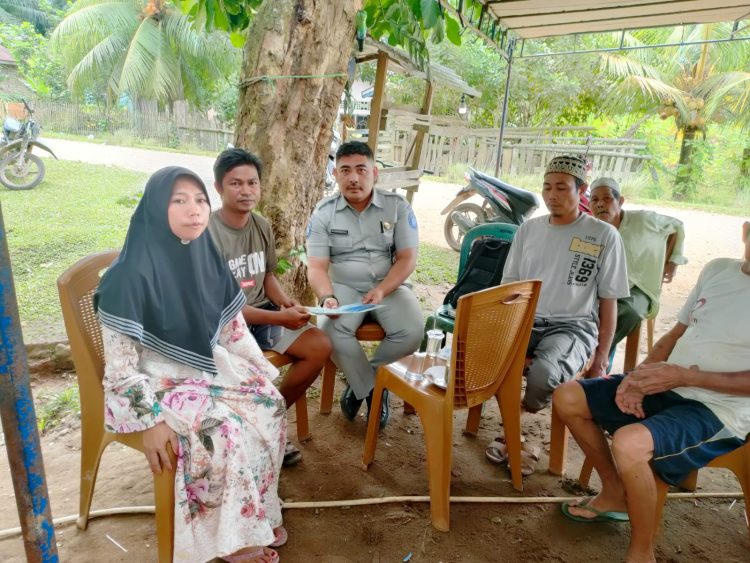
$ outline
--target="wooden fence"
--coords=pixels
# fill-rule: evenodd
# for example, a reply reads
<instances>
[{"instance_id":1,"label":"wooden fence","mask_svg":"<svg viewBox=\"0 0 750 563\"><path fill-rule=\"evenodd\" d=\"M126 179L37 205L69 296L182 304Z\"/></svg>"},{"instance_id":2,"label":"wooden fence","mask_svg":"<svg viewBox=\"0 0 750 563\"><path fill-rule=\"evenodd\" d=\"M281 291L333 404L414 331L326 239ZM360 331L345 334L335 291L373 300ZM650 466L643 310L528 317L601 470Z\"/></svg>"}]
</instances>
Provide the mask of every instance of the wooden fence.
<instances>
[{"instance_id":1,"label":"wooden fence","mask_svg":"<svg viewBox=\"0 0 750 563\"><path fill-rule=\"evenodd\" d=\"M628 138L602 138L593 136L595 129L588 127L547 127L543 128L506 128L504 138L502 175L541 175L549 159L564 154L585 154L593 162L593 176L607 175L623 181L638 173L651 157L646 152L646 141ZM421 167L438 175L445 174L453 164L468 165L494 174L500 129L475 129L467 127L460 119L418 115L410 112L390 110L386 116L385 131L381 131L378 147L378 158L396 165L411 163L414 138L418 130L425 130L426 138L421 159Z\"/></svg>"},{"instance_id":2,"label":"wooden fence","mask_svg":"<svg viewBox=\"0 0 750 563\"><path fill-rule=\"evenodd\" d=\"M139 140L148 141L168 147L190 146L208 151L217 152L225 148L233 140L233 131L226 128L215 116L191 110L184 102L175 103L171 112L157 109L156 104L137 104L134 108L122 107L107 107L100 105L59 102L37 101L32 103L35 113L35 118L42 126L44 130L78 135L99 137L104 135L129 136Z\"/></svg>"}]
</instances>

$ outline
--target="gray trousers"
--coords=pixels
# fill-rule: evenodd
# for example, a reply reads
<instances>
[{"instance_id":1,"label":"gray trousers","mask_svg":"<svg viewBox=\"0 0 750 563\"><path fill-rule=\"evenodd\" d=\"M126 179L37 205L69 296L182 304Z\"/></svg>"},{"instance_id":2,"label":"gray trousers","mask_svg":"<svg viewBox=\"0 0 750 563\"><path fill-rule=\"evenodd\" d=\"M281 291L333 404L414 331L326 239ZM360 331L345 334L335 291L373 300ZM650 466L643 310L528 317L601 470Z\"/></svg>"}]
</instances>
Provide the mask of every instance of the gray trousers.
<instances>
[{"instance_id":1,"label":"gray trousers","mask_svg":"<svg viewBox=\"0 0 750 563\"><path fill-rule=\"evenodd\" d=\"M531 357L531 363L526 372L526 385L524 404L529 410L536 411L545 407L549 404L554 389L563 382L572 380L583 367L597 346L598 326L591 320L548 321L540 318L535 320L527 350L527 356Z\"/></svg>"},{"instance_id":2,"label":"gray trousers","mask_svg":"<svg viewBox=\"0 0 750 563\"><path fill-rule=\"evenodd\" d=\"M419 302L409 288L403 285L382 300L383 307L368 313L374 321L378 322L384 330L386 336L379 346L370 361L355 336L356 331L365 319L366 314L347 314L334 319L323 316L319 317L319 326L330 338L333 348L332 359L343 372L357 399L364 399L374 387L376 369L381 365L388 364L412 353L419 347L423 336L424 321ZM360 302L364 294L350 287L334 283L332 288L341 305Z\"/></svg>"}]
</instances>

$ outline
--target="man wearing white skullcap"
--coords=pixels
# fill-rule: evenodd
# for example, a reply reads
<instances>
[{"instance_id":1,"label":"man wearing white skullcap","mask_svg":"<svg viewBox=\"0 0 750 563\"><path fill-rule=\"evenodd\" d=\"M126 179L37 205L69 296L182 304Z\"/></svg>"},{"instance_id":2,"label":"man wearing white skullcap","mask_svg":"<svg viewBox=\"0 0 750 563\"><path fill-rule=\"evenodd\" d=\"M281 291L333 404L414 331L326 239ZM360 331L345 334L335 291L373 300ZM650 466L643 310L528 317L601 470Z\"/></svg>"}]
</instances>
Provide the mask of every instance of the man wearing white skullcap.
<instances>
[{"instance_id":1,"label":"man wearing white skullcap","mask_svg":"<svg viewBox=\"0 0 750 563\"><path fill-rule=\"evenodd\" d=\"M630 297L617 299L617 323L611 349L612 356L618 342L628 335L643 319L655 317L658 311L662 283L670 283L678 265L686 264L687 260L683 255L684 230L683 224L679 219L647 210L622 210L624 200L619 185L613 178L602 177L592 182L590 189L592 213L596 218L611 224L618 229L624 243L630 290ZM667 239L674 234L674 245L667 256Z\"/></svg>"}]
</instances>

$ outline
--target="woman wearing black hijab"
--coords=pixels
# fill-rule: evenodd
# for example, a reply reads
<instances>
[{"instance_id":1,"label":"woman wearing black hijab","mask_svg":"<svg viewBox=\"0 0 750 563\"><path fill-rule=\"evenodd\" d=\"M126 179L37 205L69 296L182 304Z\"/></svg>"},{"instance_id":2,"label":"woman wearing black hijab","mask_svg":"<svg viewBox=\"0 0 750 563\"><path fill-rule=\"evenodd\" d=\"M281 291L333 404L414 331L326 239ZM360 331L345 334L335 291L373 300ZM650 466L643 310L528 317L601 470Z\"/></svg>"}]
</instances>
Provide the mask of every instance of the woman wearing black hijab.
<instances>
[{"instance_id":1,"label":"woman wearing black hijab","mask_svg":"<svg viewBox=\"0 0 750 563\"><path fill-rule=\"evenodd\" d=\"M286 540L277 490L286 439L286 416L284 400L272 382L279 373L266 359L250 334L240 311L246 299L205 230L210 210L207 192L200 178L186 168L168 167L154 173L132 218L122 252L103 277L93 301L102 326L105 357L105 425L110 432L143 432L146 456L153 472L160 473L163 466L171 468L165 447L169 441L176 453L174 561L207 561L219 556L229 561L277 562L278 554L267 546L278 546Z\"/></svg>"}]
</instances>

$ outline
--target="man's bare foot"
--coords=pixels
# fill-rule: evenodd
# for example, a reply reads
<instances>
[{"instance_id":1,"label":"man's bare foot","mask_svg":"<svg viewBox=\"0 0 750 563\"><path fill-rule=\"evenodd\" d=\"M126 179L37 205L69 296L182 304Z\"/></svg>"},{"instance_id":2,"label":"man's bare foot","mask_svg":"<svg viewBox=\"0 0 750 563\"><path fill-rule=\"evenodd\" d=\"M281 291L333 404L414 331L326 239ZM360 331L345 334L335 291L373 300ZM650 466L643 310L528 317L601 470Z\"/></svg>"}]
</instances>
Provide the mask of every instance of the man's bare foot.
<instances>
[{"instance_id":1,"label":"man's bare foot","mask_svg":"<svg viewBox=\"0 0 750 563\"><path fill-rule=\"evenodd\" d=\"M588 501L584 500L578 505L571 504L568 509L570 514L580 517L593 519L597 517L597 512L588 509L589 506L600 512L627 512L627 507L624 492L616 493L611 493L603 491ZM580 506L581 503L585 503L585 506Z\"/></svg>"},{"instance_id":2,"label":"man's bare foot","mask_svg":"<svg viewBox=\"0 0 750 563\"><path fill-rule=\"evenodd\" d=\"M627 563L656 563L656 559L653 550L645 552L632 553L630 548L626 554L625 561Z\"/></svg>"}]
</instances>

